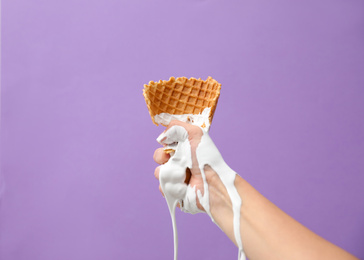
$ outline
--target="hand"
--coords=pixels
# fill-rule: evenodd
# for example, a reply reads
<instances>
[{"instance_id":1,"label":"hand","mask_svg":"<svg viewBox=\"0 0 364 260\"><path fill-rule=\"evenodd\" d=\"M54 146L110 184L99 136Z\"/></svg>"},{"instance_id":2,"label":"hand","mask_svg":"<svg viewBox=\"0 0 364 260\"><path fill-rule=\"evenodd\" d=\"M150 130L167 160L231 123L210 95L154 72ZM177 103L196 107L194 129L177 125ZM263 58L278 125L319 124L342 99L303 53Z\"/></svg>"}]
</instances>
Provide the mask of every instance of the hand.
<instances>
[{"instance_id":1,"label":"hand","mask_svg":"<svg viewBox=\"0 0 364 260\"><path fill-rule=\"evenodd\" d=\"M184 211L190 213L206 212L217 225L241 248L240 235L234 232L233 221L234 211L238 213L240 210L241 200L234 186L236 173L227 166L207 132L200 128L189 124L178 121L172 121L165 131L156 139L162 144L168 148L173 147L176 151L172 157L161 148L157 149L154 154L154 160L163 166L156 167L155 176L162 184L159 188L163 195L163 187L170 183L170 189L167 189L168 195L166 198L171 211L174 210L175 202L181 203L180 208ZM234 207L230 196L234 196ZM230 194L226 188L230 186Z\"/></svg>"},{"instance_id":2,"label":"hand","mask_svg":"<svg viewBox=\"0 0 364 260\"><path fill-rule=\"evenodd\" d=\"M184 197L177 200L185 205L180 205L182 210L192 213L201 212L206 212L213 220L239 248L239 253L244 260L243 246L249 259L357 259L342 249L334 245L310 231L281 210L257 191L247 182L227 166L216 147L206 132L199 127L176 121L172 121L163 134L158 138L159 142L169 147L174 147L176 151L173 156L167 155L161 147L154 152L154 160L163 166L156 167L155 177L166 184L172 184L172 189L167 189L170 195L188 194ZM192 196L196 199L189 200Z\"/></svg>"},{"instance_id":3,"label":"hand","mask_svg":"<svg viewBox=\"0 0 364 260\"><path fill-rule=\"evenodd\" d=\"M196 154L196 149L199 144L204 133L202 129L196 126L191 125L177 120L171 122L167 128L162 134L159 138L159 142L165 145L172 144L178 142L188 142L190 149L189 153L191 156L191 161L190 168L186 168L184 175L185 174L184 183L189 186L192 190L194 186L194 192L199 191L203 196L204 192L204 184L200 169L197 161ZM171 157L164 150L164 148L158 148L154 154L154 160L159 164L163 165L168 162ZM198 199L198 194L195 194L196 198L196 202L197 208L201 211L205 211ZM155 177L160 181L160 175L161 165L155 169ZM179 207L185 208L188 205L179 205ZM159 184L159 188L163 195L162 187Z\"/></svg>"}]
</instances>

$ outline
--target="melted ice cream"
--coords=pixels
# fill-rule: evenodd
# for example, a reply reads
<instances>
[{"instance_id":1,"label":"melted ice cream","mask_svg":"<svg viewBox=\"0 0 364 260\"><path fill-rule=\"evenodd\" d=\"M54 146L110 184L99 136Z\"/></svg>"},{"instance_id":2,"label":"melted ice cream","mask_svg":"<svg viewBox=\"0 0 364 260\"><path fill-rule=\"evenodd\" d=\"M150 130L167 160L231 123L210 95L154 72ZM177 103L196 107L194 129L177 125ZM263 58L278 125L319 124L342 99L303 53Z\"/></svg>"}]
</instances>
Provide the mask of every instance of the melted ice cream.
<instances>
[{"instance_id":1,"label":"melted ice cream","mask_svg":"<svg viewBox=\"0 0 364 260\"><path fill-rule=\"evenodd\" d=\"M161 113L157 115L153 116L156 123L161 124L166 126L167 125L172 121L174 120L178 120L183 122L190 123L194 125L199 126L206 129L209 129L210 125L209 116L211 112L211 108L206 108L199 114L187 114L177 115L166 113Z\"/></svg>"},{"instance_id":2,"label":"melted ice cream","mask_svg":"<svg viewBox=\"0 0 364 260\"><path fill-rule=\"evenodd\" d=\"M197 196L200 203L211 218L215 223L210 211L209 194L208 186L204 170L204 165L209 165L219 176L226 188L231 200L233 209L233 218L234 234L236 242L239 248L239 260L246 259L243 250L240 232L240 217L241 199L234 184L236 174L224 161L218 150L209 136L207 131L202 127L203 135L199 144L196 150L196 156L201 173L204 185L204 193L194 187L185 183L186 173L186 169L192 167L192 161L191 148L186 129L181 126L173 126L157 138L158 142L175 150L175 152L166 164L162 165L160 169L159 179L161 187L166 199L172 220L174 237L174 259L177 260L178 241L175 214L175 210L178 202L180 204L183 211L194 214L202 211L197 206ZM204 113L204 121L199 117L194 116L193 125L201 126L207 120L210 110ZM178 121L181 118L187 120L192 115L183 115L177 117ZM165 114L157 118L166 118ZM205 125L208 130L209 123ZM164 123L169 125L170 121Z\"/></svg>"}]
</instances>

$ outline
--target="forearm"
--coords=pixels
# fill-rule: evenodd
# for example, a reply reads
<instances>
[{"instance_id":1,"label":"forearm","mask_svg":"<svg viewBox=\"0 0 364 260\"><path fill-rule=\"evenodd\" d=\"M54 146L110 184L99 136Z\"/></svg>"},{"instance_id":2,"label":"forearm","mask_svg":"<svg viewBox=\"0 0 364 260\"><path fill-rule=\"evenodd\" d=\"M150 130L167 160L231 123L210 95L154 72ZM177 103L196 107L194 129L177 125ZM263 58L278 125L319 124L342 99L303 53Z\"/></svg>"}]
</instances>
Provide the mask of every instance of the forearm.
<instances>
[{"instance_id":1,"label":"forearm","mask_svg":"<svg viewBox=\"0 0 364 260\"><path fill-rule=\"evenodd\" d=\"M322 238L305 227L281 210L263 196L248 183L237 174L235 181L235 185L242 200L241 214L240 219L240 229L244 250L249 259L255 260L264 259L357 259L345 251ZM217 224L228 236L235 244L233 228L233 216L230 199L224 186L221 182L218 177L212 170L208 170L206 174L209 186L210 200L210 209L214 219Z\"/></svg>"}]
</instances>

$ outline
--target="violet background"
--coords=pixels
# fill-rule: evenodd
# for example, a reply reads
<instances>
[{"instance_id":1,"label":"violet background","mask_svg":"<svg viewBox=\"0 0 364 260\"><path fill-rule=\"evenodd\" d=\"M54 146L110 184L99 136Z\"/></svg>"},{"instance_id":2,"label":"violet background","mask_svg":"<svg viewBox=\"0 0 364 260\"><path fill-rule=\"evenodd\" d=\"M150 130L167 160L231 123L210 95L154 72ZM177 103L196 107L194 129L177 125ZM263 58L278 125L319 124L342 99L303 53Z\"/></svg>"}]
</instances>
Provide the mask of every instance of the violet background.
<instances>
[{"instance_id":1,"label":"violet background","mask_svg":"<svg viewBox=\"0 0 364 260\"><path fill-rule=\"evenodd\" d=\"M158 184L153 175L155 164L151 156L158 146L155 139L164 128L152 125L142 94L143 85L151 80L167 79L171 76L206 77L210 75L222 83L221 95L211 130L211 135L228 164L271 201L315 232L359 257L364 259L364 72L364 2L359 0L243 1L191 0L186 1L54 0L2 0L1 175L5 189L1 201L0 224L0 260L129 259L172 259L173 251L172 227L167 207L158 190ZM237 249L206 215L188 215L177 212L180 259L237 259Z\"/></svg>"}]
</instances>

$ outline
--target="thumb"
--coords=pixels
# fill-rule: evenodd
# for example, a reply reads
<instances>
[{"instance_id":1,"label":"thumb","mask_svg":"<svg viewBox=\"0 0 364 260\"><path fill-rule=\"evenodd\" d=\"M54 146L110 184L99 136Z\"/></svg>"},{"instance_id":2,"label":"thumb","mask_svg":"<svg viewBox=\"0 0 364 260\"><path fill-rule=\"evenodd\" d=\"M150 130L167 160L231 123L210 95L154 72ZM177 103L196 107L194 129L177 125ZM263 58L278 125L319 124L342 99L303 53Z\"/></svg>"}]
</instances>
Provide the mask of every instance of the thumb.
<instances>
[{"instance_id":1,"label":"thumb","mask_svg":"<svg viewBox=\"0 0 364 260\"><path fill-rule=\"evenodd\" d=\"M157 140L161 145L168 145L176 142L180 142L184 141L188 138L188 134L187 130L183 127L178 125L175 125L169 128L158 137Z\"/></svg>"}]
</instances>

